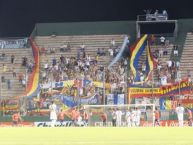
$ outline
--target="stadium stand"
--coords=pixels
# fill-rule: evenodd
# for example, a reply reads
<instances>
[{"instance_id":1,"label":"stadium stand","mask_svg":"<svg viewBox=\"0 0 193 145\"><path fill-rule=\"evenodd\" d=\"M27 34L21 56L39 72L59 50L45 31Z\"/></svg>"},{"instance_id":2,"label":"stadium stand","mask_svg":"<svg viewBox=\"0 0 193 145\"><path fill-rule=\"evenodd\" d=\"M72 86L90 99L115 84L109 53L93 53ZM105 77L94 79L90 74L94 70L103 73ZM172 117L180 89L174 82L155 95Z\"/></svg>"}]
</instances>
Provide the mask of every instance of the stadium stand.
<instances>
[{"instance_id":1,"label":"stadium stand","mask_svg":"<svg viewBox=\"0 0 193 145\"><path fill-rule=\"evenodd\" d=\"M37 91L34 88L33 96L26 96L27 102L26 106L27 115L36 115L34 116L46 115L45 121L49 120L48 115L50 102L54 99L60 108L68 106L69 110L74 106L82 107L81 99L87 103L98 105L112 103L120 104L123 103L128 103L130 85L125 83L132 78L128 72L128 58L121 58L109 71L107 68L110 63L115 56L122 44L126 33L122 33L102 34L74 34L64 35L66 34L59 35L51 30L47 32L48 26L47 29L43 29L42 34L38 35L35 27L33 39L39 48L40 56L40 79L36 80L39 85ZM155 37L156 41L150 45L154 58L156 64L153 71L153 76L147 84L143 83L139 86L132 85L137 88L134 92L139 90L139 99L134 97L132 98L135 102L142 103L141 97L147 99L147 103L155 101L155 106L160 108L164 105L159 102L162 99L169 104L173 101L178 101L172 99L176 97L178 99L181 94L180 85L180 79L190 77L193 69L191 67L192 62L191 61L193 34L189 32L187 34L184 46L182 45L183 41L179 43L177 38L172 37L168 39L167 35L161 34ZM22 73L23 77L27 74L29 79L32 68L27 66L33 66L32 49L30 48L14 49L15 62L13 66L11 61L12 49L5 49L0 50L1 56L0 66L1 84L1 96L4 98L12 97L21 95L25 90L25 85L22 86L18 79L19 74ZM161 110L161 119L176 119L176 117L171 110L175 108L168 107ZM144 75L144 67L147 55L145 50L140 57L138 71ZM116 97L109 101L107 99L119 93L124 96L124 100L120 103ZM52 86L52 83L59 85L63 83L67 80L72 81L72 86L63 87L64 85L58 86ZM91 82L87 83L91 86L82 87L80 82L84 79ZM153 86L160 96L152 96L155 94L150 94ZM171 85L169 90L162 90L162 85ZM175 49L178 44L180 44L178 54L174 53ZM160 42L160 38L162 35L166 38L165 42ZM29 64L27 65L23 64L23 62L27 57ZM92 84L94 81L100 84L99 87ZM51 84L49 87L41 87L45 84ZM17 77L13 77L13 69L16 73ZM132 39L136 39L135 34L132 34ZM168 97L167 91L173 94ZM78 92L80 88L83 88L83 92ZM68 103L70 102L74 103L71 107ZM53 24L53 28L56 28L57 24ZM145 76L142 76L142 81L144 81ZM185 30L182 36L178 36L183 37L186 32ZM98 102L95 100L96 98L101 100ZM66 100L60 104L59 104L61 100ZM44 24L39 25L44 28ZM147 98L143 97L147 94L148 94ZM88 98L92 98L94 100L89 100ZM166 82L162 83L165 78ZM122 84L124 84L124 90ZM43 120L41 117L39 120ZM170 41L172 39L175 41Z\"/></svg>"},{"instance_id":2,"label":"stadium stand","mask_svg":"<svg viewBox=\"0 0 193 145\"><path fill-rule=\"evenodd\" d=\"M22 81L19 81L19 78L22 78L24 82L25 81L29 79L26 79L29 78L30 74L29 69L28 71L28 66L29 62L32 66L33 65L33 61L32 52L31 48L23 48L15 49L17 48L11 49L9 49L5 48L7 49L2 49L0 50L0 54L3 54L4 52L5 56L3 58L1 55L0 67L1 85L1 95L3 98L7 98L21 95L25 90L26 86L22 86ZM24 57L27 58L27 63L23 65L23 61ZM11 61L11 56L14 55L14 61L12 65ZM14 78L13 73L14 71L16 74L16 76ZM8 83L11 86L9 87L8 88ZM26 77L27 75L27 78Z\"/></svg>"}]
</instances>

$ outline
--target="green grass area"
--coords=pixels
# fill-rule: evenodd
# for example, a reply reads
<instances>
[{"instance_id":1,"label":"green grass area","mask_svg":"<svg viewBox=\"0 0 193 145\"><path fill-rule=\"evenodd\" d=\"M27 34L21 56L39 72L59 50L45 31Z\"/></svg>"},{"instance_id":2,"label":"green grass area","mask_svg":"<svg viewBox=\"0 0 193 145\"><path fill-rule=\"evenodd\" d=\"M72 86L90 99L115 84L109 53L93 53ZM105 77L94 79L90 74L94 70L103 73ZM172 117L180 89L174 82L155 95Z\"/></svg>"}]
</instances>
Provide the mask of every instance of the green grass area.
<instances>
[{"instance_id":1,"label":"green grass area","mask_svg":"<svg viewBox=\"0 0 193 145\"><path fill-rule=\"evenodd\" d=\"M193 145L193 128L183 127L185 128L178 128L160 127L152 128L154 127L146 128L113 128L103 127L99 128L95 127L87 127L79 128L73 127L69 128L65 127L57 128L50 128L20 127L0 128L0 144L3 145Z\"/></svg>"}]
</instances>

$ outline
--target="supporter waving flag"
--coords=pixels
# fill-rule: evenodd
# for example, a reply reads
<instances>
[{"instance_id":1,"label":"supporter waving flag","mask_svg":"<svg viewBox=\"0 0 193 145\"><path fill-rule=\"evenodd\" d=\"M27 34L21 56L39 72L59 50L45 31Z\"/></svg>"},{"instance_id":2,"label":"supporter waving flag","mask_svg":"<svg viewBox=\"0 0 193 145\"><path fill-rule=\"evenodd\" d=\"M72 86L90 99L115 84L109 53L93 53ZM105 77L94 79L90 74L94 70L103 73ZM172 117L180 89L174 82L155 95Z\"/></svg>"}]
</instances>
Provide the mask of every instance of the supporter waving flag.
<instances>
[{"instance_id":1,"label":"supporter waving flag","mask_svg":"<svg viewBox=\"0 0 193 145\"><path fill-rule=\"evenodd\" d=\"M140 81L140 75L138 71L139 58L140 58L142 54L145 49L147 41L146 42L147 38L147 34L146 34L142 37L141 37L133 49L133 47L130 48L131 56L130 61L130 65L131 71L134 77L134 81L136 82Z\"/></svg>"}]
</instances>

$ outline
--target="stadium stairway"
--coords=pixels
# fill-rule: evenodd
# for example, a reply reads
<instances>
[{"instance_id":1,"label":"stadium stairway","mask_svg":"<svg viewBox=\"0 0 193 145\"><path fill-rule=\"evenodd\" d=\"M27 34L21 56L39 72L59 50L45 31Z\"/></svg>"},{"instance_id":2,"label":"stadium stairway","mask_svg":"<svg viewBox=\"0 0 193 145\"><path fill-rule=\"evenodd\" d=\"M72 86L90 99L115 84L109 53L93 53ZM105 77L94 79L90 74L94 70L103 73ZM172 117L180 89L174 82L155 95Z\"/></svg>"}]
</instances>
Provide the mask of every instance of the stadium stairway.
<instances>
[{"instance_id":1,"label":"stadium stairway","mask_svg":"<svg viewBox=\"0 0 193 145\"><path fill-rule=\"evenodd\" d=\"M193 56L192 58L193 52L193 35L190 31L189 33L187 33L185 42L184 47L182 54L181 60L180 63L181 78L187 78L188 74L188 72L189 70L191 74L191 78L193 78Z\"/></svg>"}]
</instances>

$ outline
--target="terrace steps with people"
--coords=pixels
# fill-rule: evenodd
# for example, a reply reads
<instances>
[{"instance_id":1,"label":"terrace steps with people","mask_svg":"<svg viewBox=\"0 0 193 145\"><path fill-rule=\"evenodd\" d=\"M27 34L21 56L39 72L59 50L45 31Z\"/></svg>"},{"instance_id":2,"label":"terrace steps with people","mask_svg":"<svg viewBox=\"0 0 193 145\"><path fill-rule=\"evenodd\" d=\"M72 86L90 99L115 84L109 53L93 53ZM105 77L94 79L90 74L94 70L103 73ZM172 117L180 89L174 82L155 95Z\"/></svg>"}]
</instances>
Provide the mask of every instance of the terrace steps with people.
<instances>
[{"instance_id":1,"label":"terrace steps with people","mask_svg":"<svg viewBox=\"0 0 193 145\"><path fill-rule=\"evenodd\" d=\"M22 86L18 79L18 75L21 73L26 75L26 69L23 65L22 67L22 57L27 57L29 61L30 60L33 60L32 53L32 49L30 48L9 49L5 48L7 49L2 49L0 50L0 54L4 53L5 55L4 59L0 61L0 74L1 78L3 75L5 79L5 82L2 82L1 80L0 94L3 98L12 97L21 95L25 91L25 87L22 87ZM11 62L11 55L13 55L15 56L15 60L13 65ZM11 85L11 89L8 89L7 81L9 78ZM3 65L4 63L7 67L7 71L5 73L3 70ZM14 66L14 68L16 73L16 77L13 77L13 75L12 70ZM30 74L28 72L28 79Z\"/></svg>"},{"instance_id":2,"label":"terrace steps with people","mask_svg":"<svg viewBox=\"0 0 193 145\"><path fill-rule=\"evenodd\" d=\"M167 61L171 60L170 59L170 56L172 52L173 46L173 44L169 44L167 48L167 55L162 55L162 57L158 57L160 63L163 67L166 66L167 66ZM142 64L145 63L146 63L146 59L147 53L146 55L146 50L142 53L142 57L140 57L139 64L139 68L141 71ZM150 46L152 54L154 54L157 48L159 50L164 48L166 46L163 46L159 44L157 45L154 44ZM152 78L155 80L152 80L156 83L157 81L157 83L159 82L158 77L158 73L156 69L154 69L154 74L153 72L154 77Z\"/></svg>"},{"instance_id":3,"label":"terrace steps with people","mask_svg":"<svg viewBox=\"0 0 193 145\"><path fill-rule=\"evenodd\" d=\"M85 35L81 36L58 36L54 37L48 36L39 36L35 37L35 40L40 49L42 46L48 50L50 48L55 48L56 52L56 53L47 55L47 60L42 54L41 57L41 64L44 64L48 59L50 63L51 61L54 57L58 59L56 60L59 60L59 58L62 54L65 57L77 57L77 53L79 48L80 48L80 45L84 44L85 46L85 52L92 58L90 59L95 59L97 52L97 50L98 48L103 49L103 47L106 53L106 54L105 58L104 56L99 57L98 64L101 65L106 66L110 63L111 59L109 55L108 54L108 49L110 46L110 42L113 38L115 40L116 46L121 46L122 42L123 44L124 36L126 35ZM64 52L60 52L60 47L65 44L67 45L68 41L70 43L71 49L70 51Z\"/></svg>"},{"instance_id":4,"label":"terrace steps with people","mask_svg":"<svg viewBox=\"0 0 193 145\"><path fill-rule=\"evenodd\" d=\"M167 48L167 55L162 55L162 57L158 57L160 63L162 67L163 68L167 66L167 62L172 59L170 57L172 52L173 46L173 44L169 44ZM154 69L154 74L153 72L154 76L154 81L160 82L160 80L158 80L158 70L156 69ZM158 50L164 47L161 45L156 45L158 46L153 46L152 47L155 53L155 51L156 47L157 47Z\"/></svg>"},{"instance_id":5,"label":"terrace steps with people","mask_svg":"<svg viewBox=\"0 0 193 145\"><path fill-rule=\"evenodd\" d=\"M186 40L184 46L183 52L182 55L180 62L180 68L181 74L181 78L187 78L188 76L188 71L190 71L191 78L193 78L193 33L189 32L188 32L186 36Z\"/></svg>"}]
</instances>

